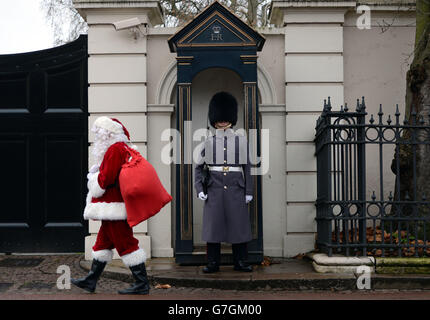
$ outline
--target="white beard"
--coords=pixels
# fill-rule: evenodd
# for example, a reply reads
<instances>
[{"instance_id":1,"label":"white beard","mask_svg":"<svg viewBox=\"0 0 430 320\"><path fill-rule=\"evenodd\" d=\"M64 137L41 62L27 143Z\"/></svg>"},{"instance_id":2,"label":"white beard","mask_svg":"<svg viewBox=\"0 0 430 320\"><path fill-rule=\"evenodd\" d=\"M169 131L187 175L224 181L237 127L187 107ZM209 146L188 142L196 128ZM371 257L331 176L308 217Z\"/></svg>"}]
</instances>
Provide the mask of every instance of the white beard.
<instances>
[{"instance_id":1,"label":"white beard","mask_svg":"<svg viewBox=\"0 0 430 320\"><path fill-rule=\"evenodd\" d=\"M120 142L129 142L128 138L123 134L117 134L113 133L101 128L96 128L92 130L95 134L95 138L94 143L92 150L93 160L95 165L100 166L104 156L109 147L115 143Z\"/></svg>"}]
</instances>

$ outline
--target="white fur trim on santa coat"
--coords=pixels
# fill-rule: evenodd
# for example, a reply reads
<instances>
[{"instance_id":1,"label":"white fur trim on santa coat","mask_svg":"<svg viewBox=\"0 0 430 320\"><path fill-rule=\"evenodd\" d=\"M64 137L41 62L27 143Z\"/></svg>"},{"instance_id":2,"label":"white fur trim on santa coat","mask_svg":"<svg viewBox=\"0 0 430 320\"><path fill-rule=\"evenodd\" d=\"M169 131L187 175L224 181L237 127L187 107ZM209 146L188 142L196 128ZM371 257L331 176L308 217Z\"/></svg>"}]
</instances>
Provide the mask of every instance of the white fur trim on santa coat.
<instances>
[{"instance_id":1,"label":"white fur trim on santa coat","mask_svg":"<svg viewBox=\"0 0 430 320\"><path fill-rule=\"evenodd\" d=\"M113 256L113 250L105 249L107 250L103 250L93 251L92 252L93 259L97 260L101 262L109 262L112 260Z\"/></svg>"},{"instance_id":2,"label":"white fur trim on santa coat","mask_svg":"<svg viewBox=\"0 0 430 320\"><path fill-rule=\"evenodd\" d=\"M121 258L124 264L129 267L135 266L140 264L146 262L147 257L145 251L141 248L137 250L128 254L121 256Z\"/></svg>"},{"instance_id":3,"label":"white fur trim on santa coat","mask_svg":"<svg viewBox=\"0 0 430 320\"><path fill-rule=\"evenodd\" d=\"M90 198L88 202L88 196L86 206L84 210L84 219L86 220L90 219L95 220L127 220L127 214L125 204L124 202L100 202L92 203Z\"/></svg>"},{"instance_id":4,"label":"white fur trim on santa coat","mask_svg":"<svg viewBox=\"0 0 430 320\"><path fill-rule=\"evenodd\" d=\"M105 189L102 189L99 184L98 181L99 172L98 172L91 175L90 176L88 180L87 186L89 191L90 194L91 192L92 197L97 198L101 197L105 192Z\"/></svg>"}]
</instances>

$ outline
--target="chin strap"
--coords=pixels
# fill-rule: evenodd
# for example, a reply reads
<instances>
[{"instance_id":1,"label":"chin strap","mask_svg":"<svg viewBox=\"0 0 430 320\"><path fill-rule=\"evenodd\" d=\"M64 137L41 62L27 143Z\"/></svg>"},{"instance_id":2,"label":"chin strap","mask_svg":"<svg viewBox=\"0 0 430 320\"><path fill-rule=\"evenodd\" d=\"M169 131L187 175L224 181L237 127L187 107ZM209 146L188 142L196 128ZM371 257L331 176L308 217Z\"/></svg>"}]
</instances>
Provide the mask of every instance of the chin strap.
<instances>
[{"instance_id":1,"label":"chin strap","mask_svg":"<svg viewBox=\"0 0 430 320\"><path fill-rule=\"evenodd\" d=\"M231 127L232 125L230 122L229 124L223 127L218 126L215 128L220 129L224 129L224 130Z\"/></svg>"}]
</instances>

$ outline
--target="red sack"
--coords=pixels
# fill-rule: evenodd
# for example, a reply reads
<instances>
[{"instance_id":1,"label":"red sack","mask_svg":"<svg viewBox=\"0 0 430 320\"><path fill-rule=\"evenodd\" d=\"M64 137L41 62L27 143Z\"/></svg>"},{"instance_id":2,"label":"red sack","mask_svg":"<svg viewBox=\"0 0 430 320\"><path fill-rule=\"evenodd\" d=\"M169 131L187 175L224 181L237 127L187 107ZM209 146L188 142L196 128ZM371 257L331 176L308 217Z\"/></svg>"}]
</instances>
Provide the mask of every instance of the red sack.
<instances>
[{"instance_id":1,"label":"red sack","mask_svg":"<svg viewBox=\"0 0 430 320\"><path fill-rule=\"evenodd\" d=\"M120 191L124 201L127 213L127 222L132 227L146 220L156 214L168 203L172 200L171 195L164 188L153 166L138 152L132 148L126 147L132 159L122 166L119 176L119 183Z\"/></svg>"}]
</instances>

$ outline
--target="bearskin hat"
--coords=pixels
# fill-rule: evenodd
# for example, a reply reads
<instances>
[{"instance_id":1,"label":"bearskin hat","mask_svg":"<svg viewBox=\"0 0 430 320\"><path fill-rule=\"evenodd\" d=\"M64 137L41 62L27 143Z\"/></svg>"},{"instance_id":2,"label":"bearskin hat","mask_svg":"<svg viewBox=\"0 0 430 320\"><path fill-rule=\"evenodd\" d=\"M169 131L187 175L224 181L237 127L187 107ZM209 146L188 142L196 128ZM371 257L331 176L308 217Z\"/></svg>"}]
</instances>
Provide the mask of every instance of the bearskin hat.
<instances>
[{"instance_id":1,"label":"bearskin hat","mask_svg":"<svg viewBox=\"0 0 430 320\"><path fill-rule=\"evenodd\" d=\"M238 106L237 101L234 96L227 92L222 91L215 94L211 99L209 105L209 120L212 127L215 127L215 123L221 121L226 121L231 122L232 126L236 125L237 121Z\"/></svg>"}]
</instances>

